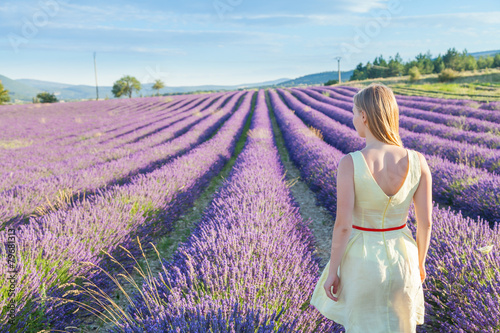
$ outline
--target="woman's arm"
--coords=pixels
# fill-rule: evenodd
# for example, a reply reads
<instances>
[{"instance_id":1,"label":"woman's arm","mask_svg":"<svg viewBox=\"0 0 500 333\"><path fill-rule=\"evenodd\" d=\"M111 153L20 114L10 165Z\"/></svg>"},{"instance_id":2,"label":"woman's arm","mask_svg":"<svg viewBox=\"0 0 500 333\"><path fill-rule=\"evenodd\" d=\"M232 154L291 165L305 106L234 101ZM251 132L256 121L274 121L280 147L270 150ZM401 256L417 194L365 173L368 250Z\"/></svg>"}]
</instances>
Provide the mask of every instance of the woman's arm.
<instances>
[{"instance_id":1,"label":"woman's arm","mask_svg":"<svg viewBox=\"0 0 500 333\"><path fill-rule=\"evenodd\" d=\"M351 155L347 154L339 161L337 172L337 204L336 217L333 231L330 263L329 272L331 276L336 275L351 233L352 227L352 219L355 199L354 180L354 167Z\"/></svg>"},{"instance_id":2,"label":"woman's arm","mask_svg":"<svg viewBox=\"0 0 500 333\"><path fill-rule=\"evenodd\" d=\"M425 261L430 242L432 226L432 213L433 209L432 202L432 176L428 165L425 158L421 153L417 152L419 156L421 168L421 177L419 185L413 197L417 222L417 231L416 240L418 248L419 263L422 281L425 279Z\"/></svg>"}]
</instances>

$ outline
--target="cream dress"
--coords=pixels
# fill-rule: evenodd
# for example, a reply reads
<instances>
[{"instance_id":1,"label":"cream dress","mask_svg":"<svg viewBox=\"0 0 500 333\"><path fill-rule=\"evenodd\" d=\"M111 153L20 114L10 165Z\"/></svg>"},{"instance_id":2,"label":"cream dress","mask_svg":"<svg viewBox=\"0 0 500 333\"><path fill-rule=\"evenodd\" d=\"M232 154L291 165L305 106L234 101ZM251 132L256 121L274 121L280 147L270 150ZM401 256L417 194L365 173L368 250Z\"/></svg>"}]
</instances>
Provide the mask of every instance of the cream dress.
<instances>
[{"instance_id":1,"label":"cream dress","mask_svg":"<svg viewBox=\"0 0 500 333\"><path fill-rule=\"evenodd\" d=\"M337 303L326 296L324 284L328 276L330 260L326 265L317 283L310 302L324 316L344 326L347 333L363 333L416 332L416 326L424 323L424 298L419 269L417 244L407 226L402 229L380 232L366 231L353 228L345 252L338 270L340 280ZM391 197L387 196L374 179L361 152L357 151L351 153L354 164L355 203L353 213L353 225L376 229L397 227L406 223L411 202L419 183L421 174L419 158L415 151L407 149L409 168L403 184L397 193Z\"/></svg>"}]
</instances>

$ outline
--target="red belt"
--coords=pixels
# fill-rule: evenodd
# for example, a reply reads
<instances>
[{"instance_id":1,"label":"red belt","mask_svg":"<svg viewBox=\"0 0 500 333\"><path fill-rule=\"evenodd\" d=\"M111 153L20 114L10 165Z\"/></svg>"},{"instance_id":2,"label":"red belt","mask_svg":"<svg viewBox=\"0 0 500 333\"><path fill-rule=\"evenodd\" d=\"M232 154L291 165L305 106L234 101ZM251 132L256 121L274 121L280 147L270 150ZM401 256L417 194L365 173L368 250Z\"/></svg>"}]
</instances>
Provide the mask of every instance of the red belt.
<instances>
[{"instance_id":1,"label":"red belt","mask_svg":"<svg viewBox=\"0 0 500 333\"><path fill-rule=\"evenodd\" d=\"M367 231L380 232L396 230L404 228L406 225L406 223L402 225L397 227L387 228L383 229L379 229L365 228L353 225L351 226L354 228L360 230Z\"/></svg>"}]
</instances>

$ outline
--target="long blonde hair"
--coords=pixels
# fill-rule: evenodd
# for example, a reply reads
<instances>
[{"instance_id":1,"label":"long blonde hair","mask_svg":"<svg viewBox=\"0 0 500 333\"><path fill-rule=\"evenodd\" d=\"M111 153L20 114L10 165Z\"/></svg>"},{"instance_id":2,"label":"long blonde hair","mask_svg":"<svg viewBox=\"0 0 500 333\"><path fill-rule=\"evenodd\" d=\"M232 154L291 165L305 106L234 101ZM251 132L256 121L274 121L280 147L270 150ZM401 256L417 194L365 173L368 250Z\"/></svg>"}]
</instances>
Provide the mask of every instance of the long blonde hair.
<instances>
[{"instance_id":1,"label":"long blonde hair","mask_svg":"<svg viewBox=\"0 0 500 333\"><path fill-rule=\"evenodd\" d=\"M359 111L363 110L367 116L367 126L376 139L382 142L403 147L403 144L399 134L399 109L393 91L388 87L380 83L373 83L359 91L354 95L353 100L354 104Z\"/></svg>"}]
</instances>

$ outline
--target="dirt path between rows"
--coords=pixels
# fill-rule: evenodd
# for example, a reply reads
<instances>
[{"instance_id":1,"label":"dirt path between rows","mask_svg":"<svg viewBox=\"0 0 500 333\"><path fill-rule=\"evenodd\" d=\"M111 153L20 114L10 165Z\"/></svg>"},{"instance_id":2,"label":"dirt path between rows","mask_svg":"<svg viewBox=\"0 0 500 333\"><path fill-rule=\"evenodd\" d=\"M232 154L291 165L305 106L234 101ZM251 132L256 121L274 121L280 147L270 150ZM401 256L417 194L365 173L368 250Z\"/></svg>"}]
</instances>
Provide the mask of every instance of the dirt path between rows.
<instances>
[{"instance_id":1,"label":"dirt path between rows","mask_svg":"<svg viewBox=\"0 0 500 333\"><path fill-rule=\"evenodd\" d=\"M321 259L320 266L321 271L330 259L334 219L327 209L318 205L315 194L301 178L299 170L291 160L287 150L285 146L283 138L275 119L274 115L271 110L271 119L276 142L279 150L282 162L286 169L286 181L295 181L295 184L289 188L300 207L299 212L304 221L311 219L309 227L312 231L315 237L316 243L315 242L316 252Z\"/></svg>"}]
</instances>

